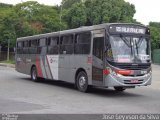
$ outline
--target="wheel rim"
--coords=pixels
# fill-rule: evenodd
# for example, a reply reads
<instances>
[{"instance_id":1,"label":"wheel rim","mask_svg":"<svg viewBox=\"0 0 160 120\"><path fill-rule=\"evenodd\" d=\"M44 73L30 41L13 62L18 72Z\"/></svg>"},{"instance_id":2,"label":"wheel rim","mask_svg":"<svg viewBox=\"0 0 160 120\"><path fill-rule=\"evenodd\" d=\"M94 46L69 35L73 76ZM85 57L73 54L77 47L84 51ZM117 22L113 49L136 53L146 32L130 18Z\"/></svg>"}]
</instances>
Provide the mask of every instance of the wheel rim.
<instances>
[{"instance_id":1,"label":"wheel rim","mask_svg":"<svg viewBox=\"0 0 160 120\"><path fill-rule=\"evenodd\" d=\"M35 80L36 80L37 76L36 71L37 70L33 69L32 74L32 79Z\"/></svg>"},{"instance_id":2,"label":"wheel rim","mask_svg":"<svg viewBox=\"0 0 160 120\"><path fill-rule=\"evenodd\" d=\"M79 86L80 88L84 88L86 85L86 78L83 76L82 75L79 79Z\"/></svg>"}]
</instances>

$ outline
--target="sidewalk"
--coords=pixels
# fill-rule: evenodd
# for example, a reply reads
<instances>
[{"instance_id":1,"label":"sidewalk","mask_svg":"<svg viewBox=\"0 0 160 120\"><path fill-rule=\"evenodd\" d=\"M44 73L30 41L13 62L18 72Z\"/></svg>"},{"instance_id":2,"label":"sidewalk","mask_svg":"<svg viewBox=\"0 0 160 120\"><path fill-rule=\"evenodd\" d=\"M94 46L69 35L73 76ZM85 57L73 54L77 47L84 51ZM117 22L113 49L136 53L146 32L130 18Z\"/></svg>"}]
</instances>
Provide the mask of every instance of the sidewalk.
<instances>
[{"instance_id":1,"label":"sidewalk","mask_svg":"<svg viewBox=\"0 0 160 120\"><path fill-rule=\"evenodd\" d=\"M0 66L8 67L15 68L15 65L13 64L1 63L0 62Z\"/></svg>"}]
</instances>

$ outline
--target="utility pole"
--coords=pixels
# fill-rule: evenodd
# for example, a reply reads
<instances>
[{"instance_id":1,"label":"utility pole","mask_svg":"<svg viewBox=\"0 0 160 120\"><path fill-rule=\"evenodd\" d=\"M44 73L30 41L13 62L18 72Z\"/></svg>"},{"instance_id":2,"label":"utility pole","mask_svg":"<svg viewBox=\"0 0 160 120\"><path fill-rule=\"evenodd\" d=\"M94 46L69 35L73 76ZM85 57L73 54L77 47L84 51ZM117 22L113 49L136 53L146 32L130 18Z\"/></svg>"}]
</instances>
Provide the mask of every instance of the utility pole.
<instances>
[{"instance_id":1,"label":"utility pole","mask_svg":"<svg viewBox=\"0 0 160 120\"><path fill-rule=\"evenodd\" d=\"M10 39L8 39L8 48L7 57L7 61L9 61L9 56L10 50L9 46L10 48Z\"/></svg>"},{"instance_id":2,"label":"utility pole","mask_svg":"<svg viewBox=\"0 0 160 120\"><path fill-rule=\"evenodd\" d=\"M2 47L0 43L0 45L0 60L1 58L1 49Z\"/></svg>"},{"instance_id":3,"label":"utility pole","mask_svg":"<svg viewBox=\"0 0 160 120\"><path fill-rule=\"evenodd\" d=\"M0 55L1 53L1 49L2 47L0 43L0 45Z\"/></svg>"},{"instance_id":4,"label":"utility pole","mask_svg":"<svg viewBox=\"0 0 160 120\"><path fill-rule=\"evenodd\" d=\"M62 5L64 4L61 4L60 11L60 30L61 32L61 28L62 18Z\"/></svg>"}]
</instances>

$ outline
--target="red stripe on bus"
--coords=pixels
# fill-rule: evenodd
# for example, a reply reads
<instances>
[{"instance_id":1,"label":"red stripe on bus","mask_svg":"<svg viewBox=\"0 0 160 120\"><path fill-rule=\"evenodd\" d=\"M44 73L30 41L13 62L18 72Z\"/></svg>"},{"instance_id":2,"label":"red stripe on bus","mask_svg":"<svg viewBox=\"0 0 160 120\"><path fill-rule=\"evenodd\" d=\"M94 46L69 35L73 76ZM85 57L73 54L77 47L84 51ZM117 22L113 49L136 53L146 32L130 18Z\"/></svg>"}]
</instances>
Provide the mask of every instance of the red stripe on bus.
<instances>
[{"instance_id":1,"label":"red stripe on bus","mask_svg":"<svg viewBox=\"0 0 160 120\"><path fill-rule=\"evenodd\" d=\"M48 57L46 55L47 62L49 69L52 80L53 78L51 70L49 63Z\"/></svg>"},{"instance_id":2,"label":"red stripe on bus","mask_svg":"<svg viewBox=\"0 0 160 120\"><path fill-rule=\"evenodd\" d=\"M38 77L42 77L43 79L43 75L41 67L40 60L38 56L36 58L36 65L37 69Z\"/></svg>"},{"instance_id":3,"label":"red stripe on bus","mask_svg":"<svg viewBox=\"0 0 160 120\"><path fill-rule=\"evenodd\" d=\"M43 60L43 67L44 65L45 73L48 80L48 76L45 65L45 57Z\"/></svg>"},{"instance_id":4,"label":"red stripe on bus","mask_svg":"<svg viewBox=\"0 0 160 120\"><path fill-rule=\"evenodd\" d=\"M42 61L41 64L42 62L41 66L44 70L46 76L44 76L48 78L45 66L45 65L44 61L45 63L45 58L41 58L40 61Z\"/></svg>"}]
</instances>

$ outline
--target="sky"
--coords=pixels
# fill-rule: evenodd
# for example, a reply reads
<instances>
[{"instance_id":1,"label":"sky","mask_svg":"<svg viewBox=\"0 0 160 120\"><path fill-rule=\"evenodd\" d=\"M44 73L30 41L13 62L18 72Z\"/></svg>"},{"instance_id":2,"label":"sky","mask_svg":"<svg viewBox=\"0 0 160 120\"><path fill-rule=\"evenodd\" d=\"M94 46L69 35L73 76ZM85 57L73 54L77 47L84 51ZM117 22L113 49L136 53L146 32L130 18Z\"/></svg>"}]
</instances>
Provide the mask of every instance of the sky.
<instances>
[{"instance_id":1,"label":"sky","mask_svg":"<svg viewBox=\"0 0 160 120\"><path fill-rule=\"evenodd\" d=\"M135 5L136 11L136 13L134 17L136 20L146 25L151 21L154 22L160 22L160 0L124 0ZM37 1L42 4L51 5L56 5L61 3L61 0L29 0L31 1ZM11 4L12 4L16 5L15 4L23 2L28 1L28 0L0 0L0 2Z\"/></svg>"}]
</instances>

